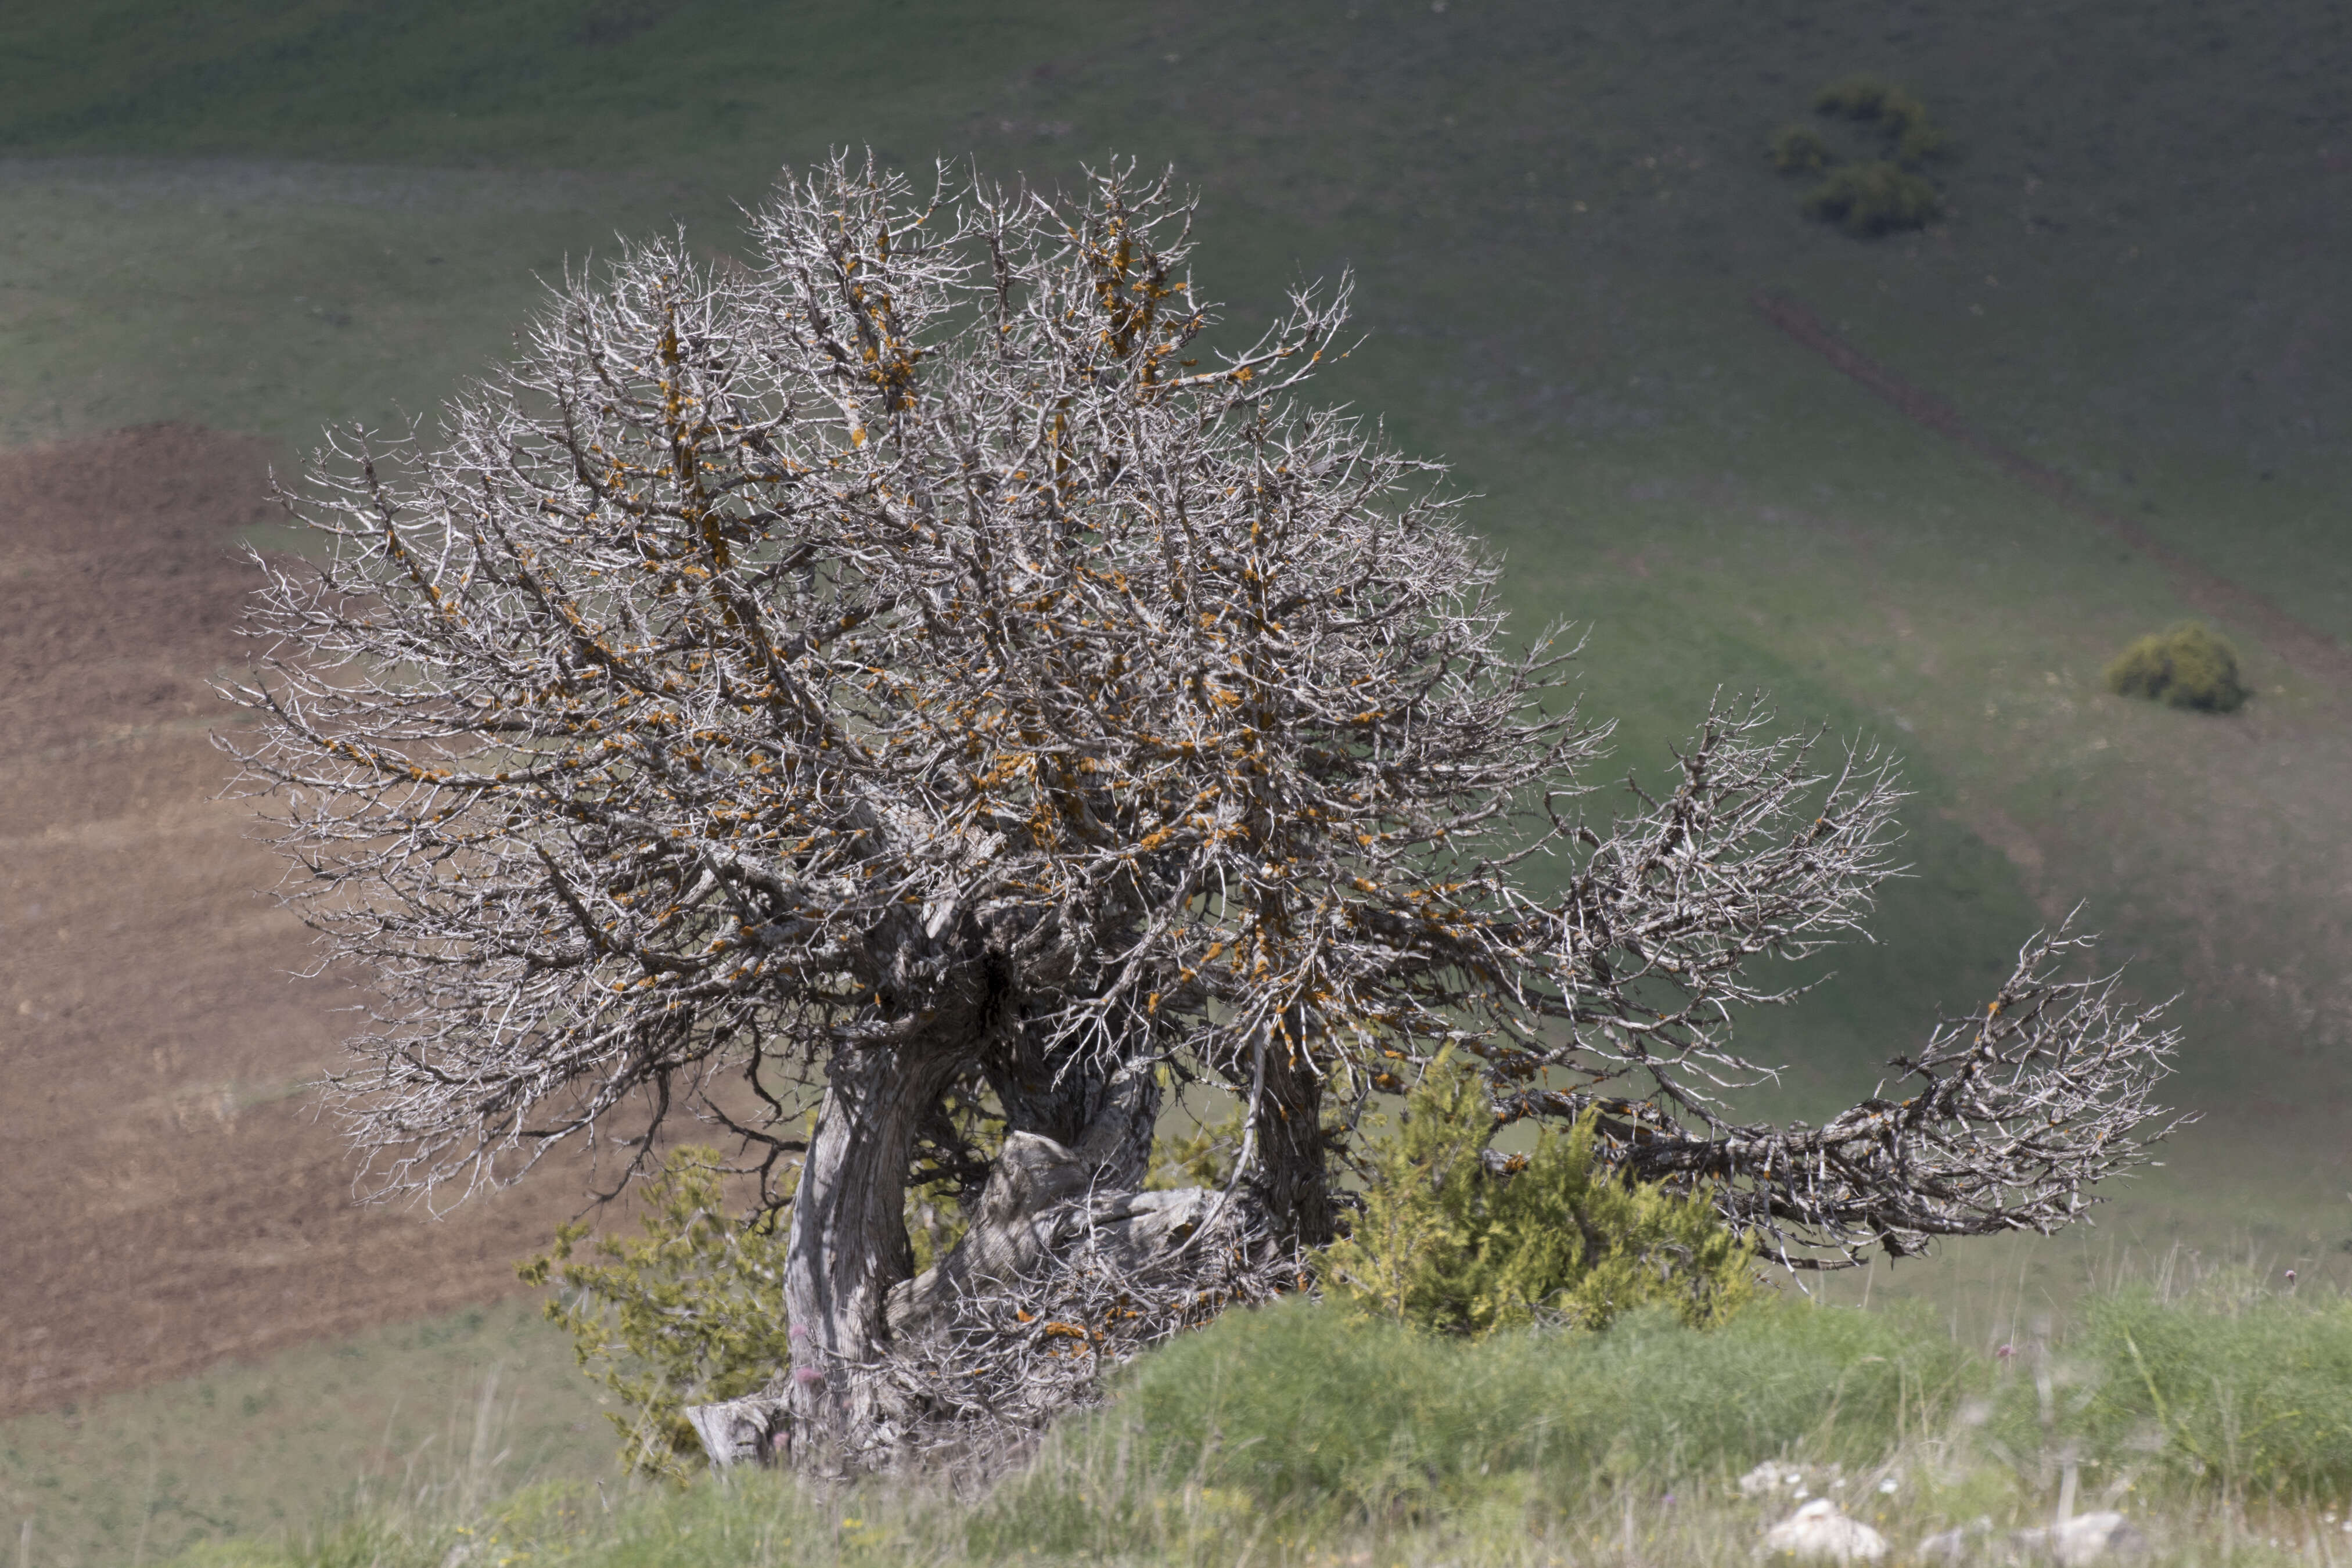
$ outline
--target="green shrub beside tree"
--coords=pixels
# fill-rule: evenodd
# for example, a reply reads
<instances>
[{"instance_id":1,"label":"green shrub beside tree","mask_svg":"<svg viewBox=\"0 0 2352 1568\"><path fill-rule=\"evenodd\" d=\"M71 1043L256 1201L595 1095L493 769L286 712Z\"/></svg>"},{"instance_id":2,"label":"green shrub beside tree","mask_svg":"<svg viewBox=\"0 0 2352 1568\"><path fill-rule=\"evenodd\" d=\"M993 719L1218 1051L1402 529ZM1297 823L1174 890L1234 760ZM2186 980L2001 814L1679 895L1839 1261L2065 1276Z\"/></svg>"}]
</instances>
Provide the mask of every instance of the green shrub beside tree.
<instances>
[{"instance_id":1,"label":"green shrub beside tree","mask_svg":"<svg viewBox=\"0 0 2352 1568\"><path fill-rule=\"evenodd\" d=\"M645 1190L641 1237L598 1239L583 1249L589 1228L584 1221L561 1227L550 1250L519 1266L525 1283L558 1286L545 1313L572 1335L579 1365L617 1396L621 1408L607 1414L624 1437L623 1460L636 1470L682 1479L707 1468L700 1445L683 1411L688 1406L756 1393L790 1360L792 1342L781 1310L784 1243L772 1209L747 1223L726 1210L718 1152L691 1145L671 1153Z\"/></svg>"},{"instance_id":2,"label":"green shrub beside tree","mask_svg":"<svg viewBox=\"0 0 2352 1568\"><path fill-rule=\"evenodd\" d=\"M1363 1312L1448 1333L1475 1336L1549 1318L1596 1330L1634 1307L1667 1305L1693 1327L1720 1322L1758 1298L1752 1249L1717 1218L1704 1192L1679 1198L1659 1186L1621 1179L1595 1157L1596 1121L1590 1111L1564 1133L1540 1129L1532 1152L1504 1156L1492 1147L1498 1126L1474 1068L1444 1055L1411 1095L1393 1126L1377 1125L1367 1142L1371 1173L1350 1235L1325 1252L1319 1272L1326 1294Z\"/></svg>"}]
</instances>

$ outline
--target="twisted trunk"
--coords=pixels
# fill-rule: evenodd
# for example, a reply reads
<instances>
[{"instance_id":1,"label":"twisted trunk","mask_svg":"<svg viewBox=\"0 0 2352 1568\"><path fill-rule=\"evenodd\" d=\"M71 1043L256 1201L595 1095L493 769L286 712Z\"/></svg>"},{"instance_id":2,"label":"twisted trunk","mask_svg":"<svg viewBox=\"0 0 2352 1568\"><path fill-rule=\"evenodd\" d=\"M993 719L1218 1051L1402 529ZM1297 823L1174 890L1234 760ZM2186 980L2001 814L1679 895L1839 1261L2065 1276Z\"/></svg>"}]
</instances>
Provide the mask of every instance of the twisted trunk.
<instances>
[{"instance_id":1,"label":"twisted trunk","mask_svg":"<svg viewBox=\"0 0 2352 1568\"><path fill-rule=\"evenodd\" d=\"M1038 1215L1078 1194L1132 1193L1147 1171L1161 1090L1149 1063L1109 1074L1073 1065L1055 1083L1043 1063L990 1062L1014 1129L965 1237L942 1263L917 1280L904 1218L906 1184L922 1120L973 1059L971 1052L941 1046L924 1050L838 1052L829 1066L825 1090L794 1197L786 1247L784 1295L794 1357L777 1394L693 1413L707 1447L719 1462L775 1457L786 1433L799 1443L803 1462L821 1462L820 1451L852 1454L888 1440L874 1384L857 1373L878 1360L897 1337L927 1333L944 1321L959 1294L1015 1276L1037 1263L1052 1241L1035 1227ZM1012 1075L1024 1066L1035 1073L1024 1084Z\"/></svg>"},{"instance_id":2,"label":"twisted trunk","mask_svg":"<svg viewBox=\"0 0 2352 1568\"><path fill-rule=\"evenodd\" d=\"M947 1325L961 1300L989 1289L1013 1284L1034 1270L1065 1237L1045 1216L1075 1199L1090 1196L1097 1200L1130 1196L1142 1183L1161 1096L1153 1068L1146 1062L1097 1080L1090 1121L1069 1143L1024 1129L1010 1132L963 1237L940 1264L889 1291L887 1321L894 1338L920 1338Z\"/></svg>"},{"instance_id":3,"label":"twisted trunk","mask_svg":"<svg viewBox=\"0 0 2352 1568\"><path fill-rule=\"evenodd\" d=\"M1108 1190L1130 1191L1139 1188L1148 1174L1153 1131L1163 1097L1150 1066L1122 1067L1090 1061L1056 1061L1025 1031L1011 1033L982 1058L982 1071L1005 1117L1008 1132L1030 1132L1075 1151L1086 1146L1097 1183Z\"/></svg>"},{"instance_id":4,"label":"twisted trunk","mask_svg":"<svg viewBox=\"0 0 2352 1568\"><path fill-rule=\"evenodd\" d=\"M1254 1192L1235 1206L1212 1190L1140 1193L1162 1097L1155 1064L1146 1059L1108 1072L1071 1068L1059 1081L1011 1082L1013 1114L1066 1130L1084 1116L1069 1142L1018 1126L1011 1131L970 1212L968 1232L940 1263L915 1278L903 1220L905 1181L924 1114L975 1059L951 1051L919 1056L845 1051L835 1058L799 1186L787 1243L785 1291L794 1362L767 1393L686 1411L715 1464L789 1461L826 1471L860 1468L938 1438L943 1420L1030 1430L1071 1401L1085 1399L1102 1366L1238 1300L1264 1300L1290 1284ZM1023 1347L1054 1312L1116 1336L1072 1359L1061 1348ZM1220 1226L1220 1240L1197 1254L1186 1251L1203 1225ZM1033 1310L1008 1318L1008 1302L1037 1290ZM1319 1179L1299 1205L1321 1215ZM1301 1090L1285 1075L1276 1092L1294 1101ZM1044 1331L1079 1331L1055 1318Z\"/></svg>"},{"instance_id":5,"label":"twisted trunk","mask_svg":"<svg viewBox=\"0 0 2352 1568\"><path fill-rule=\"evenodd\" d=\"M887 1338L886 1299L891 1287L913 1274L912 1251L904 1223L905 1186L919 1123L955 1075L963 1059L953 1051L838 1051L829 1065L825 1090L793 1200L786 1248L784 1303L795 1352L785 1395L796 1428L804 1435L836 1433L861 1426L872 1414L857 1409L857 1384L845 1370L873 1361Z\"/></svg>"}]
</instances>

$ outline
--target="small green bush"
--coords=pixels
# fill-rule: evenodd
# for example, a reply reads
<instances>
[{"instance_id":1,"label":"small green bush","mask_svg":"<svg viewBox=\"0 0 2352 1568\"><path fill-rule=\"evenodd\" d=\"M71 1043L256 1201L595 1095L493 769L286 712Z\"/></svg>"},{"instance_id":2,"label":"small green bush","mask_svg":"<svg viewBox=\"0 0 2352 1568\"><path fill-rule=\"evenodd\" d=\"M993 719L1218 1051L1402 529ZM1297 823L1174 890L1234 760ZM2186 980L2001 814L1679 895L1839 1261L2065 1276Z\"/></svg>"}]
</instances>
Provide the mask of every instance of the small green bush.
<instances>
[{"instance_id":1,"label":"small green bush","mask_svg":"<svg viewBox=\"0 0 2352 1568\"><path fill-rule=\"evenodd\" d=\"M2220 712L2232 711L2242 705L2249 693L2242 683L2236 651L2228 641L2200 623L2180 623L2164 632L2138 638L2105 668L2105 682L2116 694L2161 701L2174 707Z\"/></svg>"},{"instance_id":2,"label":"small green bush","mask_svg":"<svg viewBox=\"0 0 2352 1568\"><path fill-rule=\"evenodd\" d=\"M1923 226L1943 214L1941 194L1919 169L1945 148L1945 134L1931 121L1925 104L1910 91L1874 77L1857 75L1827 85L1815 96L1816 111L1867 123L1880 132L1885 151L1874 160L1841 166L1824 141L1801 126L1786 126L1769 147L1776 167L1786 173L1832 172L1805 197L1801 209L1811 217L1841 225L1851 235L1864 238Z\"/></svg>"},{"instance_id":3,"label":"small green bush","mask_svg":"<svg viewBox=\"0 0 2352 1568\"><path fill-rule=\"evenodd\" d=\"M1543 1128L1531 1152L1489 1161L1497 1125L1475 1068L1444 1054L1408 1100L1394 1129L1378 1117L1365 1143L1371 1173L1351 1234L1322 1255L1318 1270L1327 1294L1365 1314L1454 1334L1476 1335L1553 1317L1576 1327L1601 1328L1624 1311L1649 1305L1665 1305L1694 1327L1724 1321L1758 1294L1750 1248L1718 1220L1704 1194L1680 1198L1659 1187L1620 1180L1595 1158L1594 1125L1589 1115L1566 1135Z\"/></svg>"},{"instance_id":4,"label":"small green bush","mask_svg":"<svg viewBox=\"0 0 2352 1568\"><path fill-rule=\"evenodd\" d=\"M1825 85L1816 94L1813 105L1815 111L1865 121L1877 120L1890 94L1901 91L1881 79L1866 75L1853 75Z\"/></svg>"},{"instance_id":5,"label":"small green bush","mask_svg":"<svg viewBox=\"0 0 2352 1568\"><path fill-rule=\"evenodd\" d=\"M1884 132L1895 148L1897 162L1909 168L1941 151L1944 134L1931 122L1925 103L1908 90L1873 77L1856 75L1825 86L1816 96L1814 106L1819 112L1871 123Z\"/></svg>"},{"instance_id":6,"label":"small green bush","mask_svg":"<svg viewBox=\"0 0 2352 1568\"><path fill-rule=\"evenodd\" d=\"M623 1409L609 1414L624 1438L623 1459L635 1470L682 1479L705 1468L698 1440L682 1414L686 1406L753 1394L792 1359L782 1299L784 1238L772 1211L746 1224L724 1212L719 1153L708 1148L688 1147L673 1152L646 1189L640 1238L596 1240L588 1259L574 1256L589 1229L583 1222L561 1227L550 1251L518 1267L525 1283L561 1286L546 1314L572 1334L578 1363L618 1395Z\"/></svg>"},{"instance_id":7,"label":"small green bush","mask_svg":"<svg viewBox=\"0 0 2352 1568\"><path fill-rule=\"evenodd\" d=\"M1940 154L1946 143L1944 132L1927 119L1924 106L1906 97L1903 100L1905 107L1900 115L1889 110L1885 121L1895 135L1895 160L1901 167L1916 170L1931 158Z\"/></svg>"},{"instance_id":8,"label":"small green bush","mask_svg":"<svg viewBox=\"0 0 2352 1568\"><path fill-rule=\"evenodd\" d=\"M1828 167L1834 160L1832 151L1822 138L1809 126L1791 124L1782 128L1769 143L1768 153L1776 170L1784 174L1817 174Z\"/></svg>"},{"instance_id":9,"label":"small green bush","mask_svg":"<svg viewBox=\"0 0 2352 1568\"><path fill-rule=\"evenodd\" d=\"M1864 238L1923 226L1942 214L1941 195L1930 181L1889 161L1878 161L1838 168L1804 199L1803 210L1809 216L1839 224L1849 233Z\"/></svg>"}]
</instances>

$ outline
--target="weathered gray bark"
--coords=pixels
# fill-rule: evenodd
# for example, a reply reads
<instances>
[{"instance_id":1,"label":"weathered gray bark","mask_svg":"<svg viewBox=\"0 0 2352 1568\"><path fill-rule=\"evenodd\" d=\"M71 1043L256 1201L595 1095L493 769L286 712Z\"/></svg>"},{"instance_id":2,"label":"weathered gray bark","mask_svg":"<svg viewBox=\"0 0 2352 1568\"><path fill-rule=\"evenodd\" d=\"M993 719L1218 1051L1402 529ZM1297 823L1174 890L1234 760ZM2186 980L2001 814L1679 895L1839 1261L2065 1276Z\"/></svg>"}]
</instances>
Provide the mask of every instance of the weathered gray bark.
<instances>
[{"instance_id":1,"label":"weathered gray bark","mask_svg":"<svg viewBox=\"0 0 2352 1568\"><path fill-rule=\"evenodd\" d=\"M1033 1436L1046 1417L1086 1395L1104 1367L1238 1300L1260 1300L1294 1283L1296 1275L1256 1258L1235 1260L1236 1245L1264 1237L1253 1203L1206 1188L1108 1194L1089 1189L1080 1155L1034 1134L1014 1134L992 1178L975 1228L947 1260L888 1291L889 1348L874 1365L841 1369L832 1386L848 1392L863 1420L854 1427L836 1421L814 1444L786 1388L685 1411L713 1465L799 1463L836 1469L863 1468L903 1454L940 1451L942 1437L960 1431L989 1442ZM1107 1304L1125 1321L1126 1343L1034 1343L1038 1332L1069 1331ZM993 1362L982 1386L973 1386L974 1362ZM941 1410L943 1393L973 1408Z\"/></svg>"},{"instance_id":2,"label":"weathered gray bark","mask_svg":"<svg viewBox=\"0 0 2352 1568\"><path fill-rule=\"evenodd\" d=\"M937 1266L889 1290L887 1329L896 1341L919 1337L945 1324L961 1300L1032 1274L1061 1238L1060 1212L1075 1199L1113 1200L1133 1195L1145 1173L1160 1093L1148 1064L1120 1073L1102 1084L1090 1123L1073 1147L1028 1131L1009 1133L963 1238Z\"/></svg>"},{"instance_id":3,"label":"weathered gray bark","mask_svg":"<svg viewBox=\"0 0 2352 1568\"><path fill-rule=\"evenodd\" d=\"M828 1069L826 1088L793 1200L786 1249L784 1303L795 1352L786 1393L797 1425L811 1435L860 1424L856 1386L841 1371L871 1361L887 1340L886 1297L890 1288L912 1274L912 1251L904 1223L905 1184L918 1124L957 1071L960 1060L951 1053L845 1049L837 1052Z\"/></svg>"},{"instance_id":4,"label":"weathered gray bark","mask_svg":"<svg viewBox=\"0 0 2352 1568\"><path fill-rule=\"evenodd\" d=\"M772 1393L687 1412L713 1463L772 1462L797 1449L805 1461L821 1463L824 1446L864 1449L887 1420L873 1380L862 1374L893 1349L943 1330L961 1303L1034 1275L1081 1221L1103 1221L1118 1256L1143 1264L1191 1234L1201 1205L1172 1194L1139 1194L1161 1095L1149 1064L1088 1079L1084 1095L1044 1097L1047 1103L1087 1105L1091 1118L1072 1146L1026 1130L1009 1133L963 1237L946 1258L917 1279L904 1224L905 1177L920 1115L969 1060L946 1052L919 1057L845 1051L835 1058L797 1193L787 1242L785 1299L794 1348L794 1362Z\"/></svg>"},{"instance_id":5,"label":"weathered gray bark","mask_svg":"<svg viewBox=\"0 0 2352 1568\"><path fill-rule=\"evenodd\" d=\"M895 1342L919 1339L948 1321L961 1300L1033 1271L1050 1250L1054 1238L1050 1215L1070 1200L1087 1194L1094 1174L1078 1154L1057 1142L1030 1132L1014 1132L1008 1137L964 1237L943 1259L919 1276L900 1281L889 1290L887 1310L888 1331Z\"/></svg>"},{"instance_id":6,"label":"weathered gray bark","mask_svg":"<svg viewBox=\"0 0 2352 1568\"><path fill-rule=\"evenodd\" d=\"M1101 1397L1105 1373L1140 1352L1238 1306L1267 1300L1300 1284L1299 1256L1273 1238L1254 1194L1206 1188L1115 1193L1086 1181L1096 1161L1044 1139L1024 1135L1013 1141L990 1184L972 1237L942 1265L892 1293L893 1349L873 1375L888 1416L893 1456L976 1463L984 1470L1014 1461L1057 1415Z\"/></svg>"},{"instance_id":7,"label":"weathered gray bark","mask_svg":"<svg viewBox=\"0 0 2352 1568\"><path fill-rule=\"evenodd\" d=\"M891 1290L889 1308L894 1340L902 1344L924 1340L952 1323L961 1305L1036 1276L1044 1264L1084 1237L1097 1258L1118 1271L1133 1274L1150 1270L1181 1247L1223 1205L1224 1194L1205 1188L1108 1193L1090 1189L1083 1179L1084 1161L1046 1140L1022 1133L992 1180L982 1218L948 1259Z\"/></svg>"},{"instance_id":8,"label":"weathered gray bark","mask_svg":"<svg viewBox=\"0 0 2352 1568\"><path fill-rule=\"evenodd\" d=\"M714 1466L722 1468L746 1463L771 1464L790 1458L791 1416L785 1396L763 1394L710 1405L688 1407L684 1413Z\"/></svg>"},{"instance_id":9,"label":"weathered gray bark","mask_svg":"<svg viewBox=\"0 0 2352 1568\"><path fill-rule=\"evenodd\" d=\"M1034 1133L1075 1151L1084 1145L1097 1163L1097 1178L1107 1188L1124 1191L1139 1188L1148 1173L1152 1133L1162 1100L1156 1078L1148 1070L1056 1058L1027 1031L1008 1029L982 1058L982 1069L1005 1117L1008 1131Z\"/></svg>"}]
</instances>

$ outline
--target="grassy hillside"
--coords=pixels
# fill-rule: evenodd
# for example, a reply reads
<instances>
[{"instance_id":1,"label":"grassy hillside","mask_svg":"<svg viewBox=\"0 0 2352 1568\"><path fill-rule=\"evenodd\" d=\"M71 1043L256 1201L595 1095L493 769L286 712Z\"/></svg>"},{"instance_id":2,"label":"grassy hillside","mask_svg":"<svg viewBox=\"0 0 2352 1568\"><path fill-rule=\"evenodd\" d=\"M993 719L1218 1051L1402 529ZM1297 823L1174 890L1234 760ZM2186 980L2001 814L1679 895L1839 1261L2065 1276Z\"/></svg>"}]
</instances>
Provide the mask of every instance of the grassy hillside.
<instances>
[{"instance_id":1,"label":"grassy hillside","mask_svg":"<svg viewBox=\"0 0 2352 1568\"><path fill-rule=\"evenodd\" d=\"M527 1484L588 1481L610 1472L615 1441L589 1384L572 1372L569 1342L528 1303L512 1303L405 1324L247 1363L226 1363L197 1376L0 1423L0 1521L18 1534L26 1563L91 1565L168 1560L196 1542L240 1536L260 1540L302 1533L353 1507L396 1501L465 1513Z\"/></svg>"},{"instance_id":2,"label":"grassy hillside","mask_svg":"<svg viewBox=\"0 0 2352 1568\"><path fill-rule=\"evenodd\" d=\"M1470 1344L1344 1319L1340 1309L1298 1301L1232 1316L1129 1368L1111 1405L1061 1427L1034 1461L985 1490L919 1480L819 1487L754 1471L683 1489L551 1482L504 1494L379 1496L341 1521L201 1547L187 1561L213 1565L437 1564L473 1560L577 1564L1006 1563L1361 1564L1727 1564L1749 1560L1765 1529L1809 1495L1827 1496L1910 1556L1934 1532L1974 1527L1991 1539L2066 1509L2125 1512L2164 1563L2326 1564L2340 1557L2352 1453L2328 1411L2352 1391L2352 1323L2340 1299L2286 1298L2221 1275L2181 1297L2143 1290L2099 1299L2068 1321L1995 1324L1993 1341L1961 1340L1924 1314L1801 1307L1761 1310L1705 1334L1637 1317L1598 1335L1513 1333ZM1744 1496L1736 1480L1766 1459L1798 1472L1759 1496Z\"/></svg>"},{"instance_id":3,"label":"grassy hillside","mask_svg":"<svg viewBox=\"0 0 2352 1568\"><path fill-rule=\"evenodd\" d=\"M2156 12L2123 5L1990 6L1955 22L1856 6L1784 16L1722 4L1657 13L1492 3L1155 8L1145 22L1075 5L791 7L692 0L548 0L493 8L295 4L52 8L12 19L0 83L0 150L23 157L101 153L534 169L651 175L659 189L605 192L604 216L641 228L675 205L709 216L829 142L869 142L900 161L967 154L1050 173L1111 146L1176 161L1210 189L1225 266L1261 292L1297 264L1363 268L1371 323L1451 349L1454 416L1565 435L1708 423L1732 443L1778 424L1708 353L1699 299L1735 302L1755 283L1785 284L1829 303L1865 342L1925 371L2005 434L2156 510L2188 545L2209 544L2340 632L2352 603L2328 518L2347 326L2326 301L2352 153L2340 95L2347 24L2322 4ZM1929 236L1857 246L1798 218L1791 189L1762 169L1760 142L1831 75L1874 69L1916 87L1952 133L1949 226ZM414 198L391 261L430 296L469 294L420 270L448 247ZM528 246L551 227L528 212L474 242ZM2199 513L2235 511L2226 540L2207 541ZM445 384L421 365L419 400Z\"/></svg>"},{"instance_id":4,"label":"grassy hillside","mask_svg":"<svg viewBox=\"0 0 2352 1568\"><path fill-rule=\"evenodd\" d=\"M2127 640L2190 613L2158 566L1859 389L1759 318L1750 295L1784 289L1835 331L2197 563L2335 639L2351 638L2352 326L2336 277L2352 245L2352 16L2316 0L2223 6L1997 3L1947 16L1921 6L1551 6L1527 0L1153 6L756 5L749 0L541 0L495 7L252 0L171 8L118 0L0 18L0 441L21 442L156 418L190 419L300 447L324 420L429 411L458 378L499 353L545 277L625 234L682 222L716 245L775 169L850 143L907 163L943 154L1049 179L1111 148L1176 163L1205 191L1202 279L1245 317L1292 279L1356 268L1368 343L1328 384L1459 468L1526 617L1587 624L1589 705L1619 717L1623 763L1652 768L1718 686L1771 689L1787 715L1895 743L1912 762L1911 879L1888 890L1879 933L1800 1015L1753 1021L1758 1052L1791 1066L1774 1110L1812 1110L1868 1085L1874 1063L1943 1010L1968 1009L2023 935L2080 898L2148 993L2188 992L2181 1098L2211 1112L2100 1239L2079 1250L1987 1249L1897 1284L1982 1292L2022 1268L2080 1279L2092 1258L2240 1240L2271 1263L2326 1258L2352 1231L2342 1125L2352 1075L2352 740L2344 692L2291 668L2252 625L2234 625L2258 698L2226 720L2128 703L2099 689L2099 667ZM1922 234L1860 243L1805 220L1761 147L1825 79L1863 69L1910 85L1950 133L1947 220Z\"/></svg>"},{"instance_id":5,"label":"grassy hillside","mask_svg":"<svg viewBox=\"0 0 2352 1568\"><path fill-rule=\"evenodd\" d=\"M1886 737L1913 758L1915 880L1889 894L1879 949L1855 953L1804 1020L1757 1025L1804 1104L1843 1092L1935 1007L1964 1008L2033 921L2084 897L2153 989L2190 991L2189 1090L2240 1133L2285 1123L2309 1210L2336 1197L2352 994L2341 697L2295 678L2242 626L2262 700L2230 721L2136 709L2097 689L2097 668L2124 641L2186 613L2165 574L1839 377L1757 318L1752 290L1784 289L1997 437L2062 469L2181 552L2331 636L2352 633L2352 547L2339 521L2352 360L2328 288L2347 223L2346 19L2328 6L1979 8L1964 22L1880 9L1580 8L1486 3L1156 8L762 7L715 0L546 3L506 8L270 4L51 10L10 18L0 39L0 180L13 217L0 284L0 434L14 440L156 417L188 417L301 444L324 418L423 411L499 348L545 277L604 242L681 219L716 245L774 167L849 142L910 163L940 153L1047 178L1111 147L1174 161L1206 190L1204 277L1246 316L1292 278L1357 268L1369 343L1330 385L1459 463L1526 616L1589 623L1591 706L1624 717L1624 760L1653 766L1717 685L1771 688L1790 716ZM1948 221L1923 234L1862 244L1805 220L1759 149L1822 80L1862 68L1910 84L1951 133Z\"/></svg>"}]
</instances>

